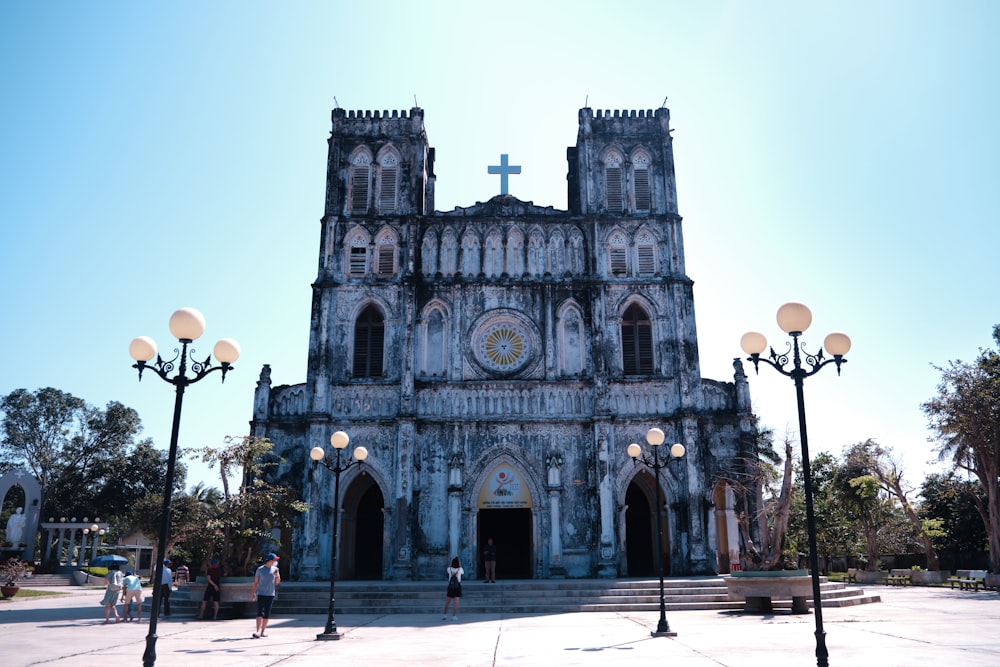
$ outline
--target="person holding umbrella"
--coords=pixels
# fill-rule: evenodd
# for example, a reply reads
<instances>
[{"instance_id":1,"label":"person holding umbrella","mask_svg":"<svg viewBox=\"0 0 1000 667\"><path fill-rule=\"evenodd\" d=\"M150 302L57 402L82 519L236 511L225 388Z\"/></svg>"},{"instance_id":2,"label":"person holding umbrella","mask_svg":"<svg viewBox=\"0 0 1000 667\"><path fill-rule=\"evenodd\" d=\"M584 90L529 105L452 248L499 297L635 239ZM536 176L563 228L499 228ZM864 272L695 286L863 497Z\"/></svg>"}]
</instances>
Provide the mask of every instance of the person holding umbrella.
<instances>
[{"instance_id":1,"label":"person holding umbrella","mask_svg":"<svg viewBox=\"0 0 1000 667\"><path fill-rule=\"evenodd\" d=\"M122 620L117 609L116 604L122 588L123 580L123 574L118 568L118 563L112 563L109 569L107 577L107 584L105 593L101 603L105 608L105 624L110 623L110 613L113 611L117 623Z\"/></svg>"}]
</instances>

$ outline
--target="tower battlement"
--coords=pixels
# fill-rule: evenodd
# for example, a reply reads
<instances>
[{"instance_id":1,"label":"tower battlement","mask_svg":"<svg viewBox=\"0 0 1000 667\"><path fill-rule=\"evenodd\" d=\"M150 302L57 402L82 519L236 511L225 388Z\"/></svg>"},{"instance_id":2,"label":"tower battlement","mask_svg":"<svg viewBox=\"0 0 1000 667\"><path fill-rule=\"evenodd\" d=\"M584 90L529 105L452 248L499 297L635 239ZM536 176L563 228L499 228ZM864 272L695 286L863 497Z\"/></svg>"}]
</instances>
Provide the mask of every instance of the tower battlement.
<instances>
[{"instance_id":1,"label":"tower battlement","mask_svg":"<svg viewBox=\"0 0 1000 667\"><path fill-rule=\"evenodd\" d=\"M669 122L670 116L669 109L665 107L645 110L596 110L586 107L579 110L579 130L581 137L597 133L602 133L627 137L650 132L669 131Z\"/></svg>"},{"instance_id":2,"label":"tower battlement","mask_svg":"<svg viewBox=\"0 0 1000 667\"><path fill-rule=\"evenodd\" d=\"M333 109L331 113L332 128L334 133L343 132L347 134L366 136L380 136L400 133L409 134L413 133L420 134L424 131L423 121L424 113L423 108L415 107L408 110L347 110L338 107Z\"/></svg>"}]
</instances>

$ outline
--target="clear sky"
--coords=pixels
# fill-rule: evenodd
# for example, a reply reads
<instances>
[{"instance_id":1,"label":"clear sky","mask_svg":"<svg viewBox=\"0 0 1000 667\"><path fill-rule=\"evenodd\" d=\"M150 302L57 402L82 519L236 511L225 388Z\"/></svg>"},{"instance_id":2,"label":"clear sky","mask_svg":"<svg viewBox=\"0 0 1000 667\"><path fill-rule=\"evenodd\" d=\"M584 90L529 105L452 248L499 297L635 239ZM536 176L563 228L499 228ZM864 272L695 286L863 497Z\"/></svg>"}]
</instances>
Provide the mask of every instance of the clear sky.
<instances>
[{"instance_id":1,"label":"clear sky","mask_svg":"<svg viewBox=\"0 0 1000 667\"><path fill-rule=\"evenodd\" d=\"M510 194L537 204L566 208L566 148L575 144L578 109L655 109L669 96L688 275L694 280L702 375L730 382L742 332L759 329L779 351L783 342L773 314L788 299L810 304L815 322L803 339L815 351L830 330L847 331L855 344L840 378L831 367L805 382L812 454L874 437L899 452L917 479L933 456L920 403L934 395L939 374L931 365L973 358L999 320L996 214L1000 3L987 1L687 2L664 1L486 2L31 2L0 2L0 275L4 324L0 330L0 392L54 386L100 406L114 399L136 408L157 445L167 447L174 390L151 374L138 383L126 349L133 336L150 335L170 353L169 315L183 305L202 309L209 327L196 348L206 356L220 336L239 339L244 354L223 385L215 374L186 392L181 446L219 445L226 434L246 434L261 364L271 363L275 386L305 381L312 281L316 274L331 109L424 109L429 142L436 148L437 209L466 206L499 193L499 178L486 173L504 152L523 172L510 178ZM797 427L793 384L768 368L755 378L748 363L755 410L778 432ZM218 480L196 465L188 482Z\"/></svg>"}]
</instances>

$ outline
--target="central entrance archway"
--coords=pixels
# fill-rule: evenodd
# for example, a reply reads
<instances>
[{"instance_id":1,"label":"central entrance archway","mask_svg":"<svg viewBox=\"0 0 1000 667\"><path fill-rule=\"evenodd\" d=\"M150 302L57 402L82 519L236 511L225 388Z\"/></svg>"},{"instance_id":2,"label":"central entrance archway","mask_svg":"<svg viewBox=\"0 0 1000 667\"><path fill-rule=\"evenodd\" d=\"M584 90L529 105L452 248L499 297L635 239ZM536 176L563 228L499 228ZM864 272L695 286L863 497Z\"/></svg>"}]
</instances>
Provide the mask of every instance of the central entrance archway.
<instances>
[{"instance_id":1,"label":"central entrance archway","mask_svg":"<svg viewBox=\"0 0 1000 667\"><path fill-rule=\"evenodd\" d=\"M497 550L496 575L498 579L519 579L532 578L533 574L532 516L530 508L514 508L510 509L483 509L479 513L477 543L478 545L477 572L482 574L485 570L482 552L487 543L488 538L492 537Z\"/></svg>"},{"instance_id":2,"label":"central entrance archway","mask_svg":"<svg viewBox=\"0 0 1000 667\"><path fill-rule=\"evenodd\" d=\"M660 562L658 558L663 558L663 572L669 575L671 566L669 555L670 550L668 524L666 511L662 511L660 528L664 535L663 553L659 555L656 509L656 489L654 477L644 471L636 475L627 487L625 498L626 507L625 518L625 549L627 569L627 576L642 577L658 575Z\"/></svg>"},{"instance_id":3,"label":"central entrance archway","mask_svg":"<svg viewBox=\"0 0 1000 667\"><path fill-rule=\"evenodd\" d=\"M352 482L344 496L341 530L339 578L346 579L381 580L383 576L384 499L380 489L373 479L367 475L361 475Z\"/></svg>"}]
</instances>

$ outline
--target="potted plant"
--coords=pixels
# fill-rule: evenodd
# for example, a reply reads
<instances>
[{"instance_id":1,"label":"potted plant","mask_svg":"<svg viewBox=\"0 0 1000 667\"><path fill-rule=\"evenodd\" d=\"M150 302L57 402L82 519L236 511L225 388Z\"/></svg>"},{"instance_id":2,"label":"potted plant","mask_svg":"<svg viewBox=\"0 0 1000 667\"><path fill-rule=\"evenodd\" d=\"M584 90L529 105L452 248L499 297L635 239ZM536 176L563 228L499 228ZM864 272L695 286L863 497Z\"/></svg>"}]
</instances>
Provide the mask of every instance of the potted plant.
<instances>
[{"instance_id":1,"label":"potted plant","mask_svg":"<svg viewBox=\"0 0 1000 667\"><path fill-rule=\"evenodd\" d=\"M772 430L759 427L755 416L752 455L742 460L739 468L728 473L727 478L736 495L741 546L739 566L725 580L731 599L745 599L747 612L764 613L772 611L772 598L792 599L792 613L808 613L807 599L811 594L811 580L806 570L789 569L786 540L792 497L793 460L792 441L786 436L783 445L783 456L775 450Z\"/></svg>"},{"instance_id":2,"label":"potted plant","mask_svg":"<svg viewBox=\"0 0 1000 667\"><path fill-rule=\"evenodd\" d=\"M12 557L0 565L0 591L4 598L9 598L14 596L19 590L18 582L26 574L27 568L22 560L17 557Z\"/></svg>"}]
</instances>

